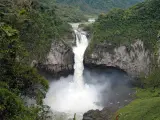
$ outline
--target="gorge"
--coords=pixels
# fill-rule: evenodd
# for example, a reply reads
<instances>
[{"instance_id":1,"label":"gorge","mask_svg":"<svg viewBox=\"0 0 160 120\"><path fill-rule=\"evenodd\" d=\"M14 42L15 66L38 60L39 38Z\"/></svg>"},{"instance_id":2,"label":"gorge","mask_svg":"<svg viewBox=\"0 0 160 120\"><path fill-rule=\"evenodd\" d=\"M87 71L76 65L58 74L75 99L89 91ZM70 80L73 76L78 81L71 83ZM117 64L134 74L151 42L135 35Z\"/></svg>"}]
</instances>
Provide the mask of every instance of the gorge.
<instances>
[{"instance_id":1,"label":"gorge","mask_svg":"<svg viewBox=\"0 0 160 120\"><path fill-rule=\"evenodd\" d=\"M83 31L78 27L80 23L73 23L75 24L71 24L75 33L76 37L76 46L73 46L74 60L74 74L66 77L61 77L58 79L54 79L52 78L50 82L50 88L45 99L44 98L44 103L50 107L51 107L51 111L53 111L52 119L56 119L67 120L73 118L73 117L76 112L76 116L75 116L77 120L83 120L81 119L87 120L85 115L83 119L83 114L88 111L92 109L93 110L97 110L97 109L101 110L105 107L114 107L112 106L116 107L113 109L118 109L118 107L121 107L128 103L132 98L130 95L134 93L132 89L131 90L131 85L129 81L131 78L125 72L115 68L109 68L105 67L105 69L101 70L102 68L99 69L95 67L91 68L84 68L83 62L85 50L87 49L88 43L89 42L86 36L87 33ZM117 80L116 77L120 77Z\"/></svg>"},{"instance_id":2,"label":"gorge","mask_svg":"<svg viewBox=\"0 0 160 120\"><path fill-rule=\"evenodd\" d=\"M82 119L82 114L86 111L90 110L91 109L97 109L101 107L99 106L98 106L94 103L99 102L98 95L98 90L96 90L94 86L91 86L87 84L84 82L83 71L84 70L83 61L85 51L88 45L88 40L85 32L78 29L78 24L74 23L76 24L71 24L75 33L76 37L76 46L73 47L74 59L74 75L66 78L61 78L56 82L51 82L50 89L45 100L44 100L47 105L51 107L51 110L61 112L63 112L70 115L67 117L71 117L76 113L78 117L77 119ZM68 118L64 118L64 120L66 119L70 119Z\"/></svg>"},{"instance_id":3,"label":"gorge","mask_svg":"<svg viewBox=\"0 0 160 120\"><path fill-rule=\"evenodd\" d=\"M0 0L0 91L0 120L143 120L159 120L160 116L159 112L160 108L160 44L160 4L159 0L149 0L145 1L141 0L86 0L82 1L76 0L23 0Z\"/></svg>"}]
</instances>

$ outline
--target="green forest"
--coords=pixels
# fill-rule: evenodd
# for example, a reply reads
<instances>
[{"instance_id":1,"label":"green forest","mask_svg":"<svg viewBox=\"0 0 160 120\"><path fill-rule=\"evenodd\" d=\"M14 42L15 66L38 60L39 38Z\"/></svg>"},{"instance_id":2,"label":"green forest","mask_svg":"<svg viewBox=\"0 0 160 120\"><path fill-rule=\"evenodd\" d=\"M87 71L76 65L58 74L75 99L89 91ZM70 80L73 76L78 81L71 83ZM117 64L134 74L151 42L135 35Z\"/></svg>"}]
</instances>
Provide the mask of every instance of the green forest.
<instances>
[{"instance_id":1,"label":"green forest","mask_svg":"<svg viewBox=\"0 0 160 120\"><path fill-rule=\"evenodd\" d=\"M114 8L126 8L139 2L141 2L144 0L57 0L56 2L58 3L65 4L73 6L75 6L81 10L82 11L86 13L94 14L96 13L105 12L110 10Z\"/></svg>"},{"instance_id":2,"label":"green forest","mask_svg":"<svg viewBox=\"0 0 160 120\"><path fill-rule=\"evenodd\" d=\"M128 49L130 49L130 45L136 41L138 39L142 40L145 44L145 48L150 50L151 53L153 53L155 59L152 62L152 69L149 75L148 76L144 76L143 74L139 77L138 82L135 87L136 92L135 99L130 104L125 107L118 110L115 114L113 118L113 119L124 120L160 120L160 116L159 112L160 108L159 104L160 102L160 88L159 90L160 84L160 70L159 66L156 61L157 59L157 51L159 47L160 20L160 1L158 0L147 0L147 1L140 3L137 4L127 9L113 9L107 13L105 14L100 14L96 22L92 25L87 27L90 31L92 35L92 40L90 43L89 53L92 53L92 51L95 47L98 44L102 44L109 43L111 44L113 48L119 46L123 45L127 46Z\"/></svg>"},{"instance_id":3,"label":"green forest","mask_svg":"<svg viewBox=\"0 0 160 120\"><path fill-rule=\"evenodd\" d=\"M160 4L158 0L148 0L150 1L140 3L130 8L125 10L121 9L114 9L109 12L106 14L101 14L95 24L94 23L92 34L93 32L93 37L92 44L102 43L105 42L109 42L116 46L122 45L126 45L127 46L134 42L137 39L143 40L147 48L153 49L156 47L158 39L158 35L160 27L160 17L159 15L160 11L159 6L160 8Z\"/></svg>"},{"instance_id":4,"label":"green forest","mask_svg":"<svg viewBox=\"0 0 160 120\"><path fill-rule=\"evenodd\" d=\"M53 41L58 41L62 40L64 36L71 33L72 29L68 22L76 22L87 21L89 15L97 15L98 18L94 24L90 26L86 26L86 29L91 33L90 52L91 52L95 45L102 43L110 43L114 46L124 45L130 47L131 43L138 39L144 41L146 48L153 52L157 61L157 51L159 47L160 27L160 0L146 0L144 3L143 0L80 0L82 1L74 0L59 0L55 1L49 0L0 0L0 77L0 120L46 120L48 110L48 106L43 105L43 101L49 88L48 80L41 76L36 68L31 65L34 59L37 62L44 62L47 54L48 54ZM138 84L136 84L136 99L125 107L118 110L113 117L115 120L117 115L120 120L160 120L159 107L160 109L160 69L157 64L153 60L153 68L148 76L140 76ZM35 100L37 102L33 105L27 105L24 97ZM142 3L135 4L140 1ZM127 9L120 9L125 8Z\"/></svg>"},{"instance_id":5,"label":"green forest","mask_svg":"<svg viewBox=\"0 0 160 120\"><path fill-rule=\"evenodd\" d=\"M38 62L44 61L45 57L49 51L51 44L53 40L60 40L63 36L69 32L71 27L65 21L61 19L61 17L56 14L55 9L55 4L50 5L46 2L42 2L38 0L0 0L0 44L0 77L1 75L0 82L0 116L1 120L42 120L45 118L44 113L46 109L43 105L42 99L44 98L49 86L48 85L48 81L39 74L36 69L30 66L32 60L36 60ZM24 102L23 96L36 100L36 105L32 106L27 106Z\"/></svg>"}]
</instances>

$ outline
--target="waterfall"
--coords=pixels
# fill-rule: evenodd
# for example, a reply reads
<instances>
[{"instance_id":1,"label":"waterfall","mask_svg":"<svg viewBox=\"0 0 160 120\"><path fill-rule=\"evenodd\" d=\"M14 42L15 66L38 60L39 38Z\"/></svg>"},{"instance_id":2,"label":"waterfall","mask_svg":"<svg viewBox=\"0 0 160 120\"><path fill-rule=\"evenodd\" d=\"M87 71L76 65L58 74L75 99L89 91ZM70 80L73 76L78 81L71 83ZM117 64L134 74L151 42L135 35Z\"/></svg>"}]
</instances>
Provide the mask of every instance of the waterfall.
<instances>
[{"instance_id":1,"label":"waterfall","mask_svg":"<svg viewBox=\"0 0 160 120\"><path fill-rule=\"evenodd\" d=\"M80 24L72 24L73 29L75 33L76 39L76 44L73 48L74 56L74 74L73 76L71 75L65 78L61 77L58 81L54 81L50 83L50 88L45 99L44 98L44 103L51 107L51 110L55 112L56 111L58 112L67 114L67 118L61 120L66 120L73 117L74 113L77 113L77 120L82 120L83 114L85 112L92 109L101 109L101 106L99 106L95 103L98 103L100 100L98 96L99 95L98 88L100 88L101 87L96 88L94 85L90 85L86 83L83 77L84 66L83 64L84 54L86 49L88 45L88 40L84 31L78 29L78 25Z\"/></svg>"},{"instance_id":2,"label":"waterfall","mask_svg":"<svg viewBox=\"0 0 160 120\"><path fill-rule=\"evenodd\" d=\"M75 29L74 31L76 36L76 45L77 46L73 47L74 57L74 62L75 60L74 67L74 77L73 79L77 86L83 88L84 84L83 77L83 73L84 67L83 63L84 55L86 49L88 45L88 40L86 36L86 33L82 31L79 31Z\"/></svg>"}]
</instances>

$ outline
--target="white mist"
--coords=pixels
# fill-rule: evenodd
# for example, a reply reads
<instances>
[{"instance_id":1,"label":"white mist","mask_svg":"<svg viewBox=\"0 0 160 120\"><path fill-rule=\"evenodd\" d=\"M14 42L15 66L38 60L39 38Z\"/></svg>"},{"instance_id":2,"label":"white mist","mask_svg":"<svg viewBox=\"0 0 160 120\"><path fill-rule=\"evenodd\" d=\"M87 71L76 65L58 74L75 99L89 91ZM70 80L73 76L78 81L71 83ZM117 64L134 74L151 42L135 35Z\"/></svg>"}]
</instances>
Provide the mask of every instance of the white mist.
<instances>
[{"instance_id":1,"label":"white mist","mask_svg":"<svg viewBox=\"0 0 160 120\"><path fill-rule=\"evenodd\" d=\"M70 76L66 78L62 78L58 81L54 82L51 83L49 91L47 94L45 101L44 99L45 104L46 104L51 107L51 110L55 111L62 112L66 113L72 116L76 113L82 117L83 113L89 111L87 110L96 109L100 109L101 107L96 105L96 103L100 102L100 99L98 95L100 91L100 89L97 89L96 86L90 85L85 84L84 82L83 73L84 67L83 63L84 55L86 49L88 45L88 41L85 32L78 30L78 24L72 24L74 31L76 35L76 46L73 47L74 57L75 64L74 65L74 76Z\"/></svg>"}]
</instances>

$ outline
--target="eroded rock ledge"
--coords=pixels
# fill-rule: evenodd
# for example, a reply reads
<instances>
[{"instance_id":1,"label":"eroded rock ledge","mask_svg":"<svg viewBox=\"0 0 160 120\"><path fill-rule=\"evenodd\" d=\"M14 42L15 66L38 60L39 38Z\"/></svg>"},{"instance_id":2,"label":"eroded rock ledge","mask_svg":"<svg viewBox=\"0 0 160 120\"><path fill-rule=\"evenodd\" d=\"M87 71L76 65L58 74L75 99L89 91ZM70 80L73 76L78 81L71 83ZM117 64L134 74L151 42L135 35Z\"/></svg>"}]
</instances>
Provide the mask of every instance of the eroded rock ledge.
<instances>
[{"instance_id":1,"label":"eroded rock ledge","mask_svg":"<svg viewBox=\"0 0 160 120\"><path fill-rule=\"evenodd\" d=\"M49 74L52 74L54 76L60 75L64 75L69 73L73 71L74 57L74 55L72 51L72 48L70 47L62 41L54 41L52 44L51 49L47 57L45 62L43 63L39 63L38 65L38 69Z\"/></svg>"},{"instance_id":2,"label":"eroded rock ledge","mask_svg":"<svg viewBox=\"0 0 160 120\"><path fill-rule=\"evenodd\" d=\"M111 47L114 45L110 44L99 44L95 46L95 47L90 54L85 55L85 64L94 64L98 65L103 64L107 66L110 66L117 67L124 70L125 71L129 74L133 76L138 76L143 73L144 74L148 74L149 70L150 72L151 58L152 60L149 50L145 49L144 44L141 40L137 40L136 42L130 45L130 47L123 46L115 47Z\"/></svg>"}]
</instances>

